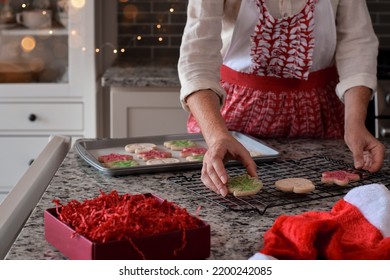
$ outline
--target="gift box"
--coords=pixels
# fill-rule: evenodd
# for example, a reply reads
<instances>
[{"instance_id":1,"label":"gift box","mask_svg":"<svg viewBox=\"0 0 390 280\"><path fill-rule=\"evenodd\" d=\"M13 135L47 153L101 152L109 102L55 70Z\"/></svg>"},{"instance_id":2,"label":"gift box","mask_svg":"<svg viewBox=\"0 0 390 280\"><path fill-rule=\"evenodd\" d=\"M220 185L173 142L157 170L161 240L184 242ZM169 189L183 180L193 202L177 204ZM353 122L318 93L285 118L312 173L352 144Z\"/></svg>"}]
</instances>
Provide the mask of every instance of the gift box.
<instances>
[{"instance_id":1,"label":"gift box","mask_svg":"<svg viewBox=\"0 0 390 280\"><path fill-rule=\"evenodd\" d=\"M205 259L209 257L210 253L210 227L206 222L199 220L200 224L197 228L182 230L177 230L153 235L138 237L134 237L129 240L109 241L100 243L91 241L86 237L75 232L76 231L60 220L57 213L57 209L60 211L62 207L46 209L44 213L45 239L68 258L76 260L109 260L140 259L161 260L184 259ZM155 196L161 204L163 199L148 193L147 196Z\"/></svg>"}]
</instances>

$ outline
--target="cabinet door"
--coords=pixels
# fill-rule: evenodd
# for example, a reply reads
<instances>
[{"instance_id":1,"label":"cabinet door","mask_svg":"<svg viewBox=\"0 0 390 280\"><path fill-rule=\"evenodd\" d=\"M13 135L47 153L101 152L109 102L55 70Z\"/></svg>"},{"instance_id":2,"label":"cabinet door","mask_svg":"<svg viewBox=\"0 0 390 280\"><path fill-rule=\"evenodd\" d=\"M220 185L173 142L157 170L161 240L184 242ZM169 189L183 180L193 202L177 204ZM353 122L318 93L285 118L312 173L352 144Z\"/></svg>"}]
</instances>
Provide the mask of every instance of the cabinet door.
<instances>
[{"instance_id":1,"label":"cabinet door","mask_svg":"<svg viewBox=\"0 0 390 280\"><path fill-rule=\"evenodd\" d=\"M28 168L37 155L38 155L48 142L49 136L45 137L0 137L0 143L2 159L4 159L0 161L0 187L2 192L9 190L15 184Z\"/></svg>"},{"instance_id":2,"label":"cabinet door","mask_svg":"<svg viewBox=\"0 0 390 280\"><path fill-rule=\"evenodd\" d=\"M186 125L188 114L182 107L179 100L179 88L115 88L111 88L111 101L110 136L113 138L132 137L186 133Z\"/></svg>"}]
</instances>

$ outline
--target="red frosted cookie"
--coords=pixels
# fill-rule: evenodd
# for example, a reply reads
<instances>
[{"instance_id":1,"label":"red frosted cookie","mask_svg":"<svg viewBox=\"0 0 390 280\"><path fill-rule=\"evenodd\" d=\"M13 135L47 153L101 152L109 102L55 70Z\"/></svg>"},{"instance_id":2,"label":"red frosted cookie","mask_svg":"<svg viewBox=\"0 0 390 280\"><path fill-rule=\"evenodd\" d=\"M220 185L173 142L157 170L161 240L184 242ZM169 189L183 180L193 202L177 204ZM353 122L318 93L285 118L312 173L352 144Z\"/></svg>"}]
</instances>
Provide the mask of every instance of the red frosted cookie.
<instances>
[{"instance_id":1,"label":"red frosted cookie","mask_svg":"<svg viewBox=\"0 0 390 280\"><path fill-rule=\"evenodd\" d=\"M151 150L149 151L138 153L138 157L144 160L157 159L165 158L169 158L172 157L172 154L169 152L160 151L156 150Z\"/></svg>"},{"instance_id":2,"label":"red frosted cookie","mask_svg":"<svg viewBox=\"0 0 390 280\"><path fill-rule=\"evenodd\" d=\"M352 182L360 180L360 175L356 173L352 173L342 170L337 170L335 171L326 171L322 173L322 175L321 182L327 184L335 184L341 186L345 186Z\"/></svg>"},{"instance_id":3,"label":"red frosted cookie","mask_svg":"<svg viewBox=\"0 0 390 280\"><path fill-rule=\"evenodd\" d=\"M180 153L180 157L184 157L200 155L204 155L207 151L207 149L203 147L190 147L188 148L184 148Z\"/></svg>"},{"instance_id":4,"label":"red frosted cookie","mask_svg":"<svg viewBox=\"0 0 390 280\"><path fill-rule=\"evenodd\" d=\"M131 160L134 158L130 155L120 154L112 153L111 154L103 155L99 156L98 159L99 162L104 163L118 161L126 161Z\"/></svg>"}]
</instances>

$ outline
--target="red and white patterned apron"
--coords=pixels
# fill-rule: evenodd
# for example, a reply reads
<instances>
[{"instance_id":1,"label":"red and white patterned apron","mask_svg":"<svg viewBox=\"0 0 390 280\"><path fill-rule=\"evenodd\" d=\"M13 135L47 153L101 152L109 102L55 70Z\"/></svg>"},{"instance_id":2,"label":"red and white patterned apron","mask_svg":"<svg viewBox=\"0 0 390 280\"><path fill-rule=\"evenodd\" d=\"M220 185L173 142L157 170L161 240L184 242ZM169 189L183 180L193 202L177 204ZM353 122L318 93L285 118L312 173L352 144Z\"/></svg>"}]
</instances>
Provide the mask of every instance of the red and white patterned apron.
<instances>
[{"instance_id":1,"label":"red and white patterned apron","mask_svg":"<svg viewBox=\"0 0 390 280\"><path fill-rule=\"evenodd\" d=\"M259 21L252 36L251 54L252 62L250 73L238 72L224 65L221 68L221 84L227 93L226 101L221 111L229 130L242 132L260 138L342 138L344 131L344 105L336 95L335 90L338 80L337 69L333 67L310 73L315 42L313 32L315 3L319 0L308 0L305 6L299 13L289 17L275 18L270 14L263 0L256 0L260 12ZM190 115L187 126L189 132L201 132L194 117Z\"/></svg>"}]
</instances>

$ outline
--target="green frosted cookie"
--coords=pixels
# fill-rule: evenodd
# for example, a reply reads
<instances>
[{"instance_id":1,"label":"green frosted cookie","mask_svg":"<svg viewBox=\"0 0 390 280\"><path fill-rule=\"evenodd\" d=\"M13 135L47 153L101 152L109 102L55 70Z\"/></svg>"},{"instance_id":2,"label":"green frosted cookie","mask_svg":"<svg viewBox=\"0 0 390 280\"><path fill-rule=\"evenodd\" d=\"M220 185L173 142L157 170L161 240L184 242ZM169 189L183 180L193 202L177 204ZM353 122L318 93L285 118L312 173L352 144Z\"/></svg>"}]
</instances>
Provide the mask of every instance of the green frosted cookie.
<instances>
[{"instance_id":1,"label":"green frosted cookie","mask_svg":"<svg viewBox=\"0 0 390 280\"><path fill-rule=\"evenodd\" d=\"M128 160L126 161L117 161L105 163L105 166L109 168L115 168L132 167L140 165L134 160Z\"/></svg>"},{"instance_id":2,"label":"green frosted cookie","mask_svg":"<svg viewBox=\"0 0 390 280\"><path fill-rule=\"evenodd\" d=\"M263 185L262 181L257 178L252 177L247 174L243 174L245 175L236 176L236 177L229 178L227 185L228 191L231 195L232 194L237 197L242 196L248 196L257 194L261 189Z\"/></svg>"},{"instance_id":3,"label":"green frosted cookie","mask_svg":"<svg viewBox=\"0 0 390 280\"><path fill-rule=\"evenodd\" d=\"M198 146L197 145L194 141L190 140L172 140L164 142L164 146L172 150L179 151L180 151L185 148L194 147Z\"/></svg>"}]
</instances>

